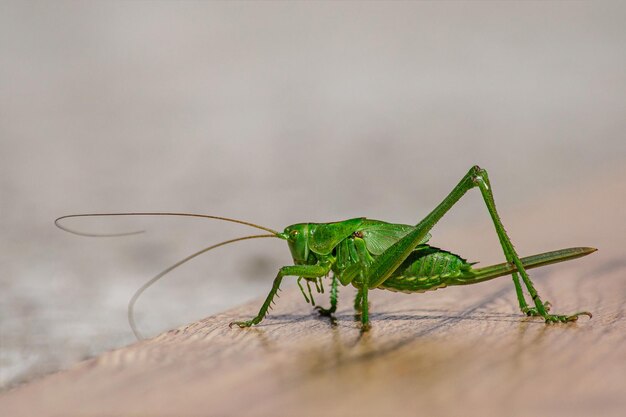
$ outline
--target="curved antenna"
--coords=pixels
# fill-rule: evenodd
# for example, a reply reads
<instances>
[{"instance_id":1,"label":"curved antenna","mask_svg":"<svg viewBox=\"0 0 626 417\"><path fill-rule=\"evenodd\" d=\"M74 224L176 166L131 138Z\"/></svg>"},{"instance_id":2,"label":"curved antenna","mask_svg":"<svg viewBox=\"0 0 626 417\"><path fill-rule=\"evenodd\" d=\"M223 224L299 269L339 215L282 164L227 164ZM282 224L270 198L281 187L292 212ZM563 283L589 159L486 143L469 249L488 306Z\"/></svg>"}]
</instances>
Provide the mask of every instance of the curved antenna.
<instances>
[{"instance_id":1,"label":"curved antenna","mask_svg":"<svg viewBox=\"0 0 626 417\"><path fill-rule=\"evenodd\" d=\"M277 236L279 232L269 228L245 221L225 217L190 213L166 212L124 212L122 213L98 213L76 214L61 216L54 221L55 225L60 229L75 235L91 237L114 237L134 235L144 233L144 230L140 230L122 233L104 234L94 234L77 231L66 227L59 224L60 221L68 218L87 217L131 216L168 216L191 217L213 219L242 224L269 232Z\"/></svg>"},{"instance_id":2,"label":"curved antenna","mask_svg":"<svg viewBox=\"0 0 626 417\"><path fill-rule=\"evenodd\" d=\"M245 240L260 238L265 238L278 237L273 234L265 234L263 235L253 235L236 238L215 244L200 250L184 258L162 271L142 285L134 294L129 301L127 313L130 326L134 334L138 340L144 339L140 332L138 331L134 317L134 305L144 291L165 275L183 264L200 255L213 249L232 243Z\"/></svg>"}]
</instances>

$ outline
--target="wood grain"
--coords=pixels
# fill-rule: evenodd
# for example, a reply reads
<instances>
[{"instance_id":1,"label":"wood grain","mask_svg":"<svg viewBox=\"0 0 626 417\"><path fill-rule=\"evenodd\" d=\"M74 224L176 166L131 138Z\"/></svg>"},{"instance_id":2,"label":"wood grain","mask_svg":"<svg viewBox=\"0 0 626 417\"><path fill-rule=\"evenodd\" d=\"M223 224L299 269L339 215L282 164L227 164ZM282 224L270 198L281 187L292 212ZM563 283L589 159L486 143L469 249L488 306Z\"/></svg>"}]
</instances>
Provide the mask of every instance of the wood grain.
<instances>
[{"instance_id":1,"label":"wood grain","mask_svg":"<svg viewBox=\"0 0 626 417\"><path fill-rule=\"evenodd\" d=\"M553 301L556 312L569 313L583 309L592 311L595 317L568 324L545 325L540 319L524 317L519 313L511 280L506 277L473 286L449 288L415 296L378 291L372 292L372 331L361 335L351 310L353 290L342 288L336 326L312 310L297 292L283 292L273 313L258 328L230 329L227 325L231 320L250 317L259 308L260 300L83 362L74 367L13 389L0 395L0 416L293 416L538 416L623 416L626 409L626 262L621 255L624 241L619 209L624 201L622 175L611 175L581 185L581 194L570 192L543 199L541 210L522 209L514 222L518 241L537 242L535 233L547 208L563 214L563 208L575 207L582 216L562 222L562 228L543 235L599 247L601 251L584 258L531 271L542 298ZM550 249L553 242L540 241ZM468 230L472 237L478 230Z\"/></svg>"},{"instance_id":2,"label":"wood grain","mask_svg":"<svg viewBox=\"0 0 626 417\"><path fill-rule=\"evenodd\" d=\"M253 303L84 362L69 371L58 373L10 391L0 398L0 414L6 416L168 416L180 415L237 416L323 415L327 416L478 415L619 415L625 408L624 383L626 368L624 307L626 288L623 278L626 264L618 262L607 265L576 261L551 268L539 278L544 296L557 302L555 308L569 312L582 307L592 309L595 318L568 325L545 325L538 319L523 318L517 311L511 282L507 278L466 288L452 288L418 296L376 292L372 295L373 331L361 336L347 301L338 313L336 326L312 311L295 291L283 295L274 313L259 327L242 330L227 327L230 320L251 315L259 303ZM344 289L340 294L344 300L354 292ZM596 284L596 276L602 276L602 291Z\"/></svg>"}]
</instances>

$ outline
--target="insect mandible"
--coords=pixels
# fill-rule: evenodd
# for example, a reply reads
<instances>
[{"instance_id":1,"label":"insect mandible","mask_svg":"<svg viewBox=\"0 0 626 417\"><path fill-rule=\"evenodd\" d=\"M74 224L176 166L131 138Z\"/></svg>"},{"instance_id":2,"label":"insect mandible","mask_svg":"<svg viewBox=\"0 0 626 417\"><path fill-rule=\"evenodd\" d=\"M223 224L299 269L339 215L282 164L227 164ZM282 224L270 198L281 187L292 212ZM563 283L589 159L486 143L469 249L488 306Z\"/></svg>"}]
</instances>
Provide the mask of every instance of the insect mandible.
<instances>
[{"instance_id":1,"label":"insect mandible","mask_svg":"<svg viewBox=\"0 0 626 417\"><path fill-rule=\"evenodd\" d=\"M294 263L279 269L270 291L256 316L248 320L231 322L230 326L249 327L260 323L268 312L285 276L297 277L298 285L306 301L315 306L311 288L313 283L318 292L323 292L323 278L331 277L330 308L316 307L320 314L330 316L337 310L338 286L353 285L357 290L354 307L360 316L361 328L366 331L369 327L368 294L370 290L379 289L409 293L418 293L456 285L469 285L511 274L521 312L529 316L540 316L548 323L576 321L580 315L592 316L587 310L563 315L550 313L550 303L541 299L526 270L533 268L577 258L595 252L596 248L578 247L559 250L522 258L518 256L497 212L487 171L474 165L441 203L416 225L395 224L361 217L330 223L300 223L288 226L281 232L249 222L224 217L198 214L163 212L108 213L75 214L59 217L54 221L58 227L70 233L86 236L116 236L140 233L136 232L103 235L78 232L61 225L60 220L76 217L101 216L182 216L215 219L242 224L260 229L270 233L236 238L210 246L192 254L166 269L141 286L129 301L128 317L131 328L137 337L141 338L134 319L134 304L143 291L166 274L186 262L208 251L227 244L244 240L270 237L279 238L287 241ZM478 187L492 220L505 257L506 263L479 268L454 253L428 245L431 229L466 192ZM531 297L531 305L526 301L522 283ZM308 297L302 285L302 280L307 285Z\"/></svg>"}]
</instances>

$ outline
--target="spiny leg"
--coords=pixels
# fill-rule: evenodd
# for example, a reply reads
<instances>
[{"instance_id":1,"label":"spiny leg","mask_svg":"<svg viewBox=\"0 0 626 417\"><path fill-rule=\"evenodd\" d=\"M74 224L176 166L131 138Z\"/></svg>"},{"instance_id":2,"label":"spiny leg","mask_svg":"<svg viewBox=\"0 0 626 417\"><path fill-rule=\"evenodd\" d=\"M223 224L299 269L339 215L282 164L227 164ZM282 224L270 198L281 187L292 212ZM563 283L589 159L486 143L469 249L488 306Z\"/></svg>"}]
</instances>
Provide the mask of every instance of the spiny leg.
<instances>
[{"instance_id":1,"label":"spiny leg","mask_svg":"<svg viewBox=\"0 0 626 417\"><path fill-rule=\"evenodd\" d=\"M519 306L521 311L526 314L531 315L529 312L531 308L529 307L524 295L523 290L520 283L519 277L517 272L512 272L512 278L514 285ZM512 259L505 253L505 257L507 258L507 262L512 263ZM545 307L545 302L544 305Z\"/></svg>"},{"instance_id":2,"label":"spiny leg","mask_svg":"<svg viewBox=\"0 0 626 417\"><path fill-rule=\"evenodd\" d=\"M299 277L297 280L297 284L301 292L307 303L312 303L309 298L306 294L301 284L301 279L302 281L303 277Z\"/></svg>"},{"instance_id":3,"label":"spiny leg","mask_svg":"<svg viewBox=\"0 0 626 417\"><path fill-rule=\"evenodd\" d=\"M368 273L370 266L375 262L375 258L371 256L366 246L365 241L361 239L357 239L354 243L354 249L357 256L361 261L357 264L358 272L355 281L357 284L357 294L355 298L354 305L356 313L355 318L360 317L362 326L361 327L362 332L369 330L370 326L369 321L369 303L368 298L370 286L370 276Z\"/></svg>"},{"instance_id":4,"label":"spiny leg","mask_svg":"<svg viewBox=\"0 0 626 417\"><path fill-rule=\"evenodd\" d=\"M364 282L368 284L368 288L376 288L386 280L400 265L433 227L467 191L475 187L479 188L495 226L497 234L507 260L516 266L535 304L536 313L545 318L546 322L557 322L574 321L580 314L591 315L586 312L581 312L570 315L549 315L546 306L540 299L533 285L523 267L503 227L496 210L488 178L487 172L475 165L468 172L441 203L416 225L414 230L398 241L375 259L368 269ZM526 304L520 286L515 285L519 300L522 307Z\"/></svg>"},{"instance_id":5,"label":"spiny leg","mask_svg":"<svg viewBox=\"0 0 626 417\"><path fill-rule=\"evenodd\" d=\"M361 312L362 294L362 290L360 289L358 289L354 300L354 309L359 316Z\"/></svg>"},{"instance_id":6,"label":"spiny leg","mask_svg":"<svg viewBox=\"0 0 626 417\"><path fill-rule=\"evenodd\" d=\"M368 290L367 283L363 283L362 299L361 308L361 321L362 325L361 328L364 332L370 328L369 319L369 313L368 294Z\"/></svg>"},{"instance_id":7,"label":"spiny leg","mask_svg":"<svg viewBox=\"0 0 626 417\"><path fill-rule=\"evenodd\" d=\"M376 258L368 267L365 279L368 283L368 288L376 288L394 273L394 272L410 254L434 226L467 191L475 186L474 181L474 176L480 171L480 167L474 166L461 180L441 203L416 225L414 229L391 246Z\"/></svg>"},{"instance_id":8,"label":"spiny leg","mask_svg":"<svg viewBox=\"0 0 626 417\"><path fill-rule=\"evenodd\" d=\"M311 287L311 282L308 280L306 280L306 284L310 300L311 300L311 305L314 306L316 305L312 292Z\"/></svg>"},{"instance_id":9,"label":"spiny leg","mask_svg":"<svg viewBox=\"0 0 626 417\"><path fill-rule=\"evenodd\" d=\"M516 254L512 244L509 239L496 211L495 207L495 203L486 171L482 170L485 174L484 178L487 178L487 188L491 194L492 206L496 216L491 215L492 219L493 219L497 235L506 259L509 264L513 265ZM539 314L537 308L538 307L529 307L522 289L518 272L517 271L512 273L512 280L514 284L516 295L520 309L523 313L530 316ZM549 311L550 302L545 301L543 304L545 312ZM507 240L508 240L513 251L509 250L509 245L507 245ZM489 204L485 201L489 210ZM497 226L499 222L500 227ZM483 198L485 198L484 193ZM490 209L490 214L492 213Z\"/></svg>"},{"instance_id":10,"label":"spiny leg","mask_svg":"<svg viewBox=\"0 0 626 417\"><path fill-rule=\"evenodd\" d=\"M487 172L485 170L479 169L478 175L475 176L474 181L480 190L494 224L502 247L508 262L512 262L516 266L521 277L535 305L535 308L529 308L523 298L523 293L518 288L517 274L513 274L513 279L516 286L516 290L522 311L529 315L538 315L543 317L547 323L576 321L580 315L586 315L591 317L591 313L585 311L579 312L569 315L557 315L549 314L550 303L542 301L520 260L503 226L496 209L492 191Z\"/></svg>"},{"instance_id":11,"label":"spiny leg","mask_svg":"<svg viewBox=\"0 0 626 417\"><path fill-rule=\"evenodd\" d=\"M322 265L301 265L285 266L280 269L273 283L272 288L256 316L250 320L246 321L239 321L230 323L229 326L236 325L242 328L251 326L260 323L266 315L280 286L283 276L297 276L307 278L317 278L327 275L330 270L330 264L324 264Z\"/></svg>"},{"instance_id":12,"label":"spiny leg","mask_svg":"<svg viewBox=\"0 0 626 417\"><path fill-rule=\"evenodd\" d=\"M519 276L517 272L512 272L512 280L513 280L520 309L523 313L529 316L538 316L539 314L536 307L530 307L526 301L520 282ZM551 305L549 301L544 301L543 303L545 311L549 312ZM512 260L506 259L511 264L513 263Z\"/></svg>"},{"instance_id":13,"label":"spiny leg","mask_svg":"<svg viewBox=\"0 0 626 417\"><path fill-rule=\"evenodd\" d=\"M329 309L326 309L318 305L316 308L321 315L330 317L334 313L335 313L337 309L338 293L338 282L337 278L333 275L331 282L330 301L331 305Z\"/></svg>"},{"instance_id":14,"label":"spiny leg","mask_svg":"<svg viewBox=\"0 0 626 417\"><path fill-rule=\"evenodd\" d=\"M354 303L355 316L355 320L361 320L362 318L363 306L363 297L364 291L362 288L358 288L355 296ZM369 307L371 307L368 300L365 301L367 302L366 309L366 314L369 310Z\"/></svg>"},{"instance_id":15,"label":"spiny leg","mask_svg":"<svg viewBox=\"0 0 626 417\"><path fill-rule=\"evenodd\" d=\"M355 300L354 307L358 316L360 313L361 323L361 330L366 331L370 328L369 319L369 309L368 296L369 286L364 273L362 270L359 274L359 282L360 286L357 293Z\"/></svg>"},{"instance_id":16,"label":"spiny leg","mask_svg":"<svg viewBox=\"0 0 626 417\"><path fill-rule=\"evenodd\" d=\"M518 272L517 271L512 273L512 281L513 281L520 310L525 314L529 316L534 316L539 315L538 311L536 307L529 307L522 289ZM506 244L507 236L504 227L500 228L496 227L496 232L506 259L509 264L514 265L514 258L510 250L509 251ZM545 311L548 312L550 307L550 302L546 301L543 303ZM495 201L494 203L494 209L495 207ZM489 188L490 184L488 184Z\"/></svg>"}]
</instances>

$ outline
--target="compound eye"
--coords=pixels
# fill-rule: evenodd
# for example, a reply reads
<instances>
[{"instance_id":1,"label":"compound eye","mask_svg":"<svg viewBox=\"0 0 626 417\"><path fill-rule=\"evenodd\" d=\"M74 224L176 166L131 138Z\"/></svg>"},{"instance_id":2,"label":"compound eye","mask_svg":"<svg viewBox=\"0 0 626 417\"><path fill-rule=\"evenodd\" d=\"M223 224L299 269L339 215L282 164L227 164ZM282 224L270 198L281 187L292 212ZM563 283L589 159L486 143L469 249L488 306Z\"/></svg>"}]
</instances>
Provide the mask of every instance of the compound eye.
<instances>
[{"instance_id":1,"label":"compound eye","mask_svg":"<svg viewBox=\"0 0 626 417\"><path fill-rule=\"evenodd\" d=\"M292 230L290 233L291 236L294 237L298 236L299 235L299 231L295 230Z\"/></svg>"}]
</instances>

